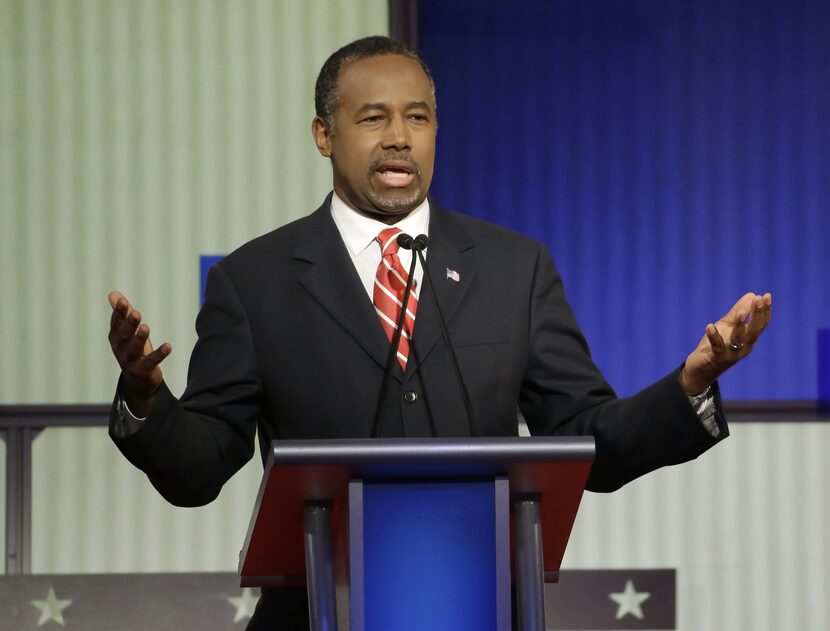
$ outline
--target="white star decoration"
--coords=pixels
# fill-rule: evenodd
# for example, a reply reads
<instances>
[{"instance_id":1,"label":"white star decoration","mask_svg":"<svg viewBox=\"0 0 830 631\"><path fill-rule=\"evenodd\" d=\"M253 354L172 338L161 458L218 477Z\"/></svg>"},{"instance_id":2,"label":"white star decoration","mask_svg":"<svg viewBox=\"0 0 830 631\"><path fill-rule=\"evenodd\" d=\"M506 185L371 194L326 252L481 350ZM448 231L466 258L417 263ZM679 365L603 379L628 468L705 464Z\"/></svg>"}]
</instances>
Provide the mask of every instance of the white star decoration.
<instances>
[{"instance_id":1,"label":"white star decoration","mask_svg":"<svg viewBox=\"0 0 830 631\"><path fill-rule=\"evenodd\" d=\"M644 616L642 611L641 604L650 597L650 593L636 591L632 581L627 580L624 591L620 593L610 593L608 597L615 601L618 605L616 616L618 620L628 614L632 615L639 619L643 619Z\"/></svg>"},{"instance_id":2,"label":"white star decoration","mask_svg":"<svg viewBox=\"0 0 830 631\"><path fill-rule=\"evenodd\" d=\"M71 605L72 601L67 599L57 599L54 589L50 587L45 600L31 600L33 606L40 610L41 614L37 626L41 626L52 620L63 627L65 623L62 613L64 609Z\"/></svg>"},{"instance_id":3,"label":"white star decoration","mask_svg":"<svg viewBox=\"0 0 830 631\"><path fill-rule=\"evenodd\" d=\"M233 621L235 623L248 618L252 618L258 599L250 588L244 588L240 597L228 597L226 600L237 609Z\"/></svg>"}]
</instances>

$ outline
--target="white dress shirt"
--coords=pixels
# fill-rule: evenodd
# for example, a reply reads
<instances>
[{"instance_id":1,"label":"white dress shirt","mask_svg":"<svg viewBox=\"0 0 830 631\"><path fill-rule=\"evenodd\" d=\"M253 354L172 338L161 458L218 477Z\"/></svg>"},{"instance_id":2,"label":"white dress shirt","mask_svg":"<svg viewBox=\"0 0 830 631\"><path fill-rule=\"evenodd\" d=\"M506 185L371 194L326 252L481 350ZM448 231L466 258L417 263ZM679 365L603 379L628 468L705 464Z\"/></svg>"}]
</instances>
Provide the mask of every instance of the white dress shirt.
<instances>
[{"instance_id":1,"label":"white dress shirt","mask_svg":"<svg viewBox=\"0 0 830 631\"><path fill-rule=\"evenodd\" d=\"M377 237L382 230L393 227L382 222L360 214L345 204L334 192L331 203L332 217L351 257L352 261L369 298L373 302L374 283L378 267L382 257L382 251ZM394 226L413 237L423 234L428 236L430 209L427 199ZM417 263L412 293L418 298L422 286L423 272L421 266ZM413 251L400 248L398 256L404 268L408 273L413 255Z\"/></svg>"}]
</instances>

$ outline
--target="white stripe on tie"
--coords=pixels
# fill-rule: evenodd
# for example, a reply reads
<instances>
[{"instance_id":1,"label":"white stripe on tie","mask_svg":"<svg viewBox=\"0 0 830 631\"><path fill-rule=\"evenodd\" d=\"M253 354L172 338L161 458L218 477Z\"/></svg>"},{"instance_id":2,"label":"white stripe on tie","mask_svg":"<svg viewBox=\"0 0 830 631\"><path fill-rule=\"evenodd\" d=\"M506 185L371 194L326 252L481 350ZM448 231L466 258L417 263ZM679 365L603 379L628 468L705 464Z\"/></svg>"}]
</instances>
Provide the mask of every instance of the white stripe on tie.
<instances>
[{"instance_id":1,"label":"white stripe on tie","mask_svg":"<svg viewBox=\"0 0 830 631\"><path fill-rule=\"evenodd\" d=\"M408 277L398 257L399 246L396 239L401 230L393 227L382 230L376 239L381 244L382 258L376 273L373 294L373 302L382 327L391 343L394 336L403 306L403 298ZM406 306L406 313L397 354L398 361L405 372L407 365L418 302L414 285Z\"/></svg>"}]
</instances>

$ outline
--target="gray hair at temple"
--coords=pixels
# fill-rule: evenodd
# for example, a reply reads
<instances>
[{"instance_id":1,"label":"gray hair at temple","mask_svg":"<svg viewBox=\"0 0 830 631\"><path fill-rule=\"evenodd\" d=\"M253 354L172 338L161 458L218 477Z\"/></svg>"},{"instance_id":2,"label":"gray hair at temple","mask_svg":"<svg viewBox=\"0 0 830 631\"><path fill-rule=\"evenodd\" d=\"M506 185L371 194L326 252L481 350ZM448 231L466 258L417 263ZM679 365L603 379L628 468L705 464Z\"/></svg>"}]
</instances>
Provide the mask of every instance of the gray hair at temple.
<instances>
[{"instance_id":1,"label":"gray hair at temple","mask_svg":"<svg viewBox=\"0 0 830 631\"><path fill-rule=\"evenodd\" d=\"M337 82L340 71L345 64L369 57L384 55L400 55L417 61L426 75L432 88L434 100L435 94L435 86L432 74L429 68L419 56L404 45L394 39L384 36L368 36L352 42L335 51L324 63L316 80L314 96L316 115L322 119L330 132L334 130L334 114L338 105Z\"/></svg>"}]
</instances>

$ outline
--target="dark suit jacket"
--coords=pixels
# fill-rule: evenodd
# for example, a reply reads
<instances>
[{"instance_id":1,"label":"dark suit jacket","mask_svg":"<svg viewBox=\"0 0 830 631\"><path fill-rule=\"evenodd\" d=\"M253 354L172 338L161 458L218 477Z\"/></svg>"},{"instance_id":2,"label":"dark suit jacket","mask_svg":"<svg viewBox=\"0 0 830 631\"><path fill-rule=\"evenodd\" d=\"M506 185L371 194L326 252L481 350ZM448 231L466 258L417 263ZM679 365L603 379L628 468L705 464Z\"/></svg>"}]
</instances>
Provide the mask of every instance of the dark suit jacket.
<instances>
[{"instance_id":1,"label":"dark suit jacket","mask_svg":"<svg viewBox=\"0 0 830 631\"><path fill-rule=\"evenodd\" d=\"M390 346L332 219L328 200L314 213L248 243L215 265L208 275L205 304L196 321L199 338L192 355L186 391L179 401L163 386L144 426L132 436L113 439L128 459L144 471L163 496L177 505L201 505L215 498L225 481L253 455L256 428L264 446L274 439L368 437ZM595 366L563 292L562 282L544 245L489 223L446 211L432 201L428 263L472 401L480 435L517 435L517 404L534 435L594 435L598 451L588 484L592 491L611 491L652 469L693 459L717 442L704 428L680 388L676 371L633 397L619 400ZM464 406L428 291L422 289L414 334L414 346L405 375L396 363L383 435L391 436L468 436ZM720 439L729 433L719 411ZM459 282L448 278L447 269L459 273Z\"/></svg>"}]
</instances>

